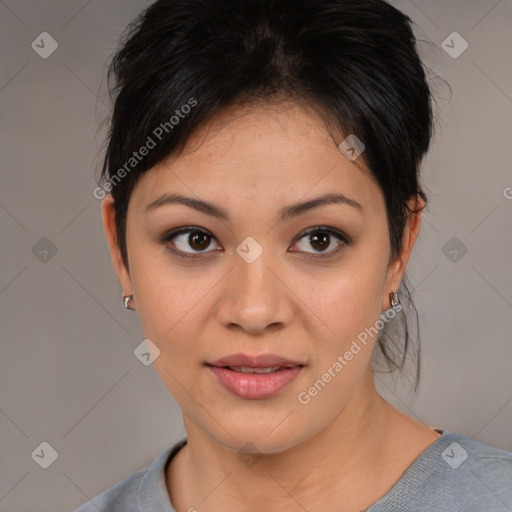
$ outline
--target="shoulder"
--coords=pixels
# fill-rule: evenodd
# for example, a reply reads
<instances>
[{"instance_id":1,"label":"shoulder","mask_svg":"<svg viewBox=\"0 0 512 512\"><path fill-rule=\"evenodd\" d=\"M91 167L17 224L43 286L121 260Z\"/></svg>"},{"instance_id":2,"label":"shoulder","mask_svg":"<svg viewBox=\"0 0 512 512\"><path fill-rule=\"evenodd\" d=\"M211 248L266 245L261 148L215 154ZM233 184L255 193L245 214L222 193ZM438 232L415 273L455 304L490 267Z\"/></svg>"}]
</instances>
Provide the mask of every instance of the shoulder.
<instances>
[{"instance_id":1,"label":"shoulder","mask_svg":"<svg viewBox=\"0 0 512 512\"><path fill-rule=\"evenodd\" d=\"M498 512L512 510L512 453L486 445L462 434L450 433L446 441L447 446L443 450L441 455L445 464L443 473L446 487L448 491L458 489L458 492L453 494L461 501L465 502L475 510L486 510L486 512Z\"/></svg>"},{"instance_id":2,"label":"shoulder","mask_svg":"<svg viewBox=\"0 0 512 512\"><path fill-rule=\"evenodd\" d=\"M98 512L98 510L112 512L143 512L139 505L144 506L150 504L154 506L154 510L173 511L166 488L165 477L165 469L168 462L186 442L185 438L172 446L167 448L149 465L136 471L87 502L73 512Z\"/></svg>"},{"instance_id":3,"label":"shoulder","mask_svg":"<svg viewBox=\"0 0 512 512\"><path fill-rule=\"evenodd\" d=\"M138 508L136 502L137 491L141 481L147 471L149 466L133 473L124 479L101 493L74 511L77 512L99 512L97 510L113 512L138 512Z\"/></svg>"},{"instance_id":4,"label":"shoulder","mask_svg":"<svg viewBox=\"0 0 512 512\"><path fill-rule=\"evenodd\" d=\"M401 511L429 512L433 510L442 510L446 512L504 512L512 510L512 453L489 446L464 435L444 430L440 438L423 452L411 465L400 479L384 497L367 510L368 512Z\"/></svg>"}]
</instances>

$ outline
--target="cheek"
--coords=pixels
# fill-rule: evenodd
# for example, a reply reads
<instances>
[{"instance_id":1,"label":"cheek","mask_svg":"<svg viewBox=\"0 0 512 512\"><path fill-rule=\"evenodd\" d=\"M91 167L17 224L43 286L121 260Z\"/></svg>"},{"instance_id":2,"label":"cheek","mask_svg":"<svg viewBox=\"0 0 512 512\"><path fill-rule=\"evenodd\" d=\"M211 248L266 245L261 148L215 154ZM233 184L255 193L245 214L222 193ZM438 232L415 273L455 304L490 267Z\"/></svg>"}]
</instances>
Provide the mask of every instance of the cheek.
<instances>
[{"instance_id":1,"label":"cheek","mask_svg":"<svg viewBox=\"0 0 512 512\"><path fill-rule=\"evenodd\" d=\"M379 307L380 301L375 298L376 289L371 287L371 281L366 282L355 275L348 275L332 283L329 293L311 294L310 299L310 309L319 312L322 321L311 326L312 347L315 351L309 382L317 388L311 390L311 398L316 392L323 397L314 400L316 405L310 410L328 403L335 404L335 408L344 406L346 401L360 381L371 359L378 332L375 326L380 314Z\"/></svg>"},{"instance_id":2,"label":"cheek","mask_svg":"<svg viewBox=\"0 0 512 512\"><path fill-rule=\"evenodd\" d=\"M302 296L306 298L304 301L325 325L325 332L340 339L350 339L377 321L381 312L382 297L386 278L386 269L385 262L374 251L362 252L355 254L337 269L316 280L308 289L303 291Z\"/></svg>"},{"instance_id":3,"label":"cheek","mask_svg":"<svg viewBox=\"0 0 512 512\"><path fill-rule=\"evenodd\" d=\"M205 349L201 344L205 337L204 332L207 319L205 308L209 291L213 288L218 279L206 275L192 277L189 273L183 272L179 275L174 273L164 272L157 273L148 269L144 274L144 279L136 282L140 305L138 312L145 337L150 339L160 349L160 355L154 360L153 365L164 385L181 407L186 408L191 396L200 396L204 391L196 377L199 372L204 371L200 367L205 359Z\"/></svg>"},{"instance_id":4,"label":"cheek","mask_svg":"<svg viewBox=\"0 0 512 512\"><path fill-rule=\"evenodd\" d=\"M207 320L204 308L207 302L207 297L218 280L213 276L192 277L189 272L187 279L170 277L164 274L154 277L146 275L145 281L137 283L137 291L140 304L138 310L144 332L147 337L153 337L155 342L162 351L168 351L193 350L194 343Z\"/></svg>"},{"instance_id":5,"label":"cheek","mask_svg":"<svg viewBox=\"0 0 512 512\"><path fill-rule=\"evenodd\" d=\"M160 348L162 355L171 351L176 355L181 351L189 351L193 350L195 340L205 321L203 307L209 294L218 282L219 276L207 271L204 267L188 268L172 263L165 250L149 248L136 251L130 259L132 282L138 313L145 336L153 341Z\"/></svg>"}]
</instances>

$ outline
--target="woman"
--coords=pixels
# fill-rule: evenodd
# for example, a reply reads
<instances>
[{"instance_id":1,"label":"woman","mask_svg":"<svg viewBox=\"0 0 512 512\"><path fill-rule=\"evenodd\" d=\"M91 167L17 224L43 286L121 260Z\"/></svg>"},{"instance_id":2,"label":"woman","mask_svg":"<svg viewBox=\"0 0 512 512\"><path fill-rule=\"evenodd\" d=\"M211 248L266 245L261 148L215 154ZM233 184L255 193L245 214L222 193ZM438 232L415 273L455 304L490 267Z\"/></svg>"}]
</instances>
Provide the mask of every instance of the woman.
<instances>
[{"instance_id":1,"label":"woman","mask_svg":"<svg viewBox=\"0 0 512 512\"><path fill-rule=\"evenodd\" d=\"M392 369L402 369L410 345L406 318L400 299L408 298L404 275L419 231L427 197L419 182L419 166L430 145L433 128L431 95L408 17L382 0L158 0L135 20L110 67L115 101L101 183L94 194L102 200L104 227L126 308L138 311L148 346L146 356L182 409L187 438L166 449L151 465L136 472L81 507L78 511L293 511L338 510L342 512L512 510L512 454L479 443L466 436L419 423L391 406L377 392L372 378L377 355ZM389 331L402 322L406 326L403 346Z\"/></svg>"}]
</instances>

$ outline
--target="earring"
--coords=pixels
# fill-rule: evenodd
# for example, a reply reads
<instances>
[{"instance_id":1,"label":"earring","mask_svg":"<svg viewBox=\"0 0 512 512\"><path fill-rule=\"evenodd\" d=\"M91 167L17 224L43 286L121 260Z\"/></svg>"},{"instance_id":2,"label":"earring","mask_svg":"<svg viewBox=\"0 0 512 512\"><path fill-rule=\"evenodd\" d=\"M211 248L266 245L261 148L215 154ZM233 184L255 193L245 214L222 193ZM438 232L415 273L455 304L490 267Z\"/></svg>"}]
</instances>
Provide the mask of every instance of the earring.
<instances>
[{"instance_id":1,"label":"earring","mask_svg":"<svg viewBox=\"0 0 512 512\"><path fill-rule=\"evenodd\" d=\"M399 300L397 292L392 292L390 293L391 307L394 308L395 308L401 304L400 300Z\"/></svg>"},{"instance_id":2,"label":"earring","mask_svg":"<svg viewBox=\"0 0 512 512\"><path fill-rule=\"evenodd\" d=\"M132 295L124 296L123 297L123 304L126 310L134 310L133 308L129 306L129 304L133 299L134 298L133 293Z\"/></svg>"}]
</instances>

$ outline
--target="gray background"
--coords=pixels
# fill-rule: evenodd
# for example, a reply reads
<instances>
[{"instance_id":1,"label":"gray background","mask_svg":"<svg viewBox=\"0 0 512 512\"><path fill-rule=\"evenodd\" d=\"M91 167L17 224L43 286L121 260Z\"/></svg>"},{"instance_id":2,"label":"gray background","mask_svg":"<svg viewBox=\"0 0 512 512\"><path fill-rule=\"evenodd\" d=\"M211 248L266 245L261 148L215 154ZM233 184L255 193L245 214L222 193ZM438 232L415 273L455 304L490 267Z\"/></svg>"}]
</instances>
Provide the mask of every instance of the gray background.
<instances>
[{"instance_id":1,"label":"gray background","mask_svg":"<svg viewBox=\"0 0 512 512\"><path fill-rule=\"evenodd\" d=\"M104 115L104 65L126 23L146 2L139 0L7 0L0 2L0 85L1 157L0 216L1 229L0 308L1 349L0 364L0 511L69 511L136 470L150 463L162 450L185 435L180 410L158 379L157 373L134 357L133 350L144 338L136 314L125 311L101 227L100 202L93 197L94 174L104 133L97 128ZM404 0L393 2L418 24L417 35L435 43L419 45L426 63L452 86L452 97L442 81L433 79L438 126L434 144L423 168L422 181L432 198L408 272L420 316L423 352L423 378L419 393L414 398L402 382L380 376L376 380L386 399L426 424L460 432L493 446L512 451L512 394L510 321L512 310L511 230L512 208L512 126L512 1L456 0ZM48 59L42 59L30 46L43 30L50 33L60 46ZM442 42L456 30L470 45L456 60L442 50ZM49 469L42 469L30 454L46 441L59 453Z\"/></svg>"}]
</instances>

